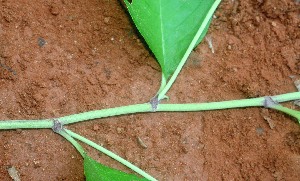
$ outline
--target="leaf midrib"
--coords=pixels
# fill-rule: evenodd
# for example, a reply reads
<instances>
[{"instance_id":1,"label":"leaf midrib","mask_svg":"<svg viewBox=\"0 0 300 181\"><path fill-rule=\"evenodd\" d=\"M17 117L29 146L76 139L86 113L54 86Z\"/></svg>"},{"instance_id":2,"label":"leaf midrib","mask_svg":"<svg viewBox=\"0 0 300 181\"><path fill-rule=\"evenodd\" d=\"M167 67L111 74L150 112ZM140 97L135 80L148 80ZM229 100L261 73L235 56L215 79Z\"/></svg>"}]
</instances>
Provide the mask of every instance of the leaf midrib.
<instances>
[{"instance_id":1,"label":"leaf midrib","mask_svg":"<svg viewBox=\"0 0 300 181\"><path fill-rule=\"evenodd\" d=\"M160 25L161 37L162 49L163 61L164 67L162 67L164 70L165 66L165 46L164 35L163 28L162 9L162 3L161 1L163 0L159 0L159 10L160 18L159 16L160 20Z\"/></svg>"}]
</instances>

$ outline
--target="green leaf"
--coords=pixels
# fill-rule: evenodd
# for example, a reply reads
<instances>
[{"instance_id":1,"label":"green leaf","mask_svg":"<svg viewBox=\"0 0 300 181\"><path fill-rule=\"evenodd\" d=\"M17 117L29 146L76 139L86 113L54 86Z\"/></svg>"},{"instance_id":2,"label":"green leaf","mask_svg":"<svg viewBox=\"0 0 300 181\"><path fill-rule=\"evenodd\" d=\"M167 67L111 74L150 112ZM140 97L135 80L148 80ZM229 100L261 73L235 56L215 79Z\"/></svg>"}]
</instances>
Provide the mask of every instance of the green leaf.
<instances>
[{"instance_id":1,"label":"green leaf","mask_svg":"<svg viewBox=\"0 0 300 181\"><path fill-rule=\"evenodd\" d=\"M92 158L85 154L84 157L84 171L86 179L86 181L147 181L147 179L138 177L132 174L130 174L120 171L116 169L111 168L101 164L94 160Z\"/></svg>"},{"instance_id":2,"label":"green leaf","mask_svg":"<svg viewBox=\"0 0 300 181\"><path fill-rule=\"evenodd\" d=\"M135 24L150 48L156 57L162 69L162 71L166 79L173 74L183 56L206 16L207 13L214 2L214 0L134 0L130 3L126 0L124 1ZM199 39L198 44L202 40L206 33L209 26L209 22Z\"/></svg>"}]
</instances>

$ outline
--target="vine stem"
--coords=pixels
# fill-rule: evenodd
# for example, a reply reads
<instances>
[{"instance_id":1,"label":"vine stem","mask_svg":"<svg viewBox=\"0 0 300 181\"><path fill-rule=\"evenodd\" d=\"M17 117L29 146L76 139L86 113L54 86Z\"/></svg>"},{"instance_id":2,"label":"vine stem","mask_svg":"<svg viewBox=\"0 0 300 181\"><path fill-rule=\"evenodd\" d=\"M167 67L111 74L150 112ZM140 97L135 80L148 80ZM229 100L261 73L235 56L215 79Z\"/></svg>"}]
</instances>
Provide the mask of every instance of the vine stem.
<instances>
[{"instance_id":1,"label":"vine stem","mask_svg":"<svg viewBox=\"0 0 300 181\"><path fill-rule=\"evenodd\" d=\"M178 112L199 111L218 110L223 109L238 108L247 107L264 106L265 97L259 97L261 98L244 99L238 100L234 100L218 102L201 103L179 104L158 104L157 107L156 112ZM153 112L152 106L148 102L143 104L138 104L105 109L86 112L81 113L57 118L62 124L66 125L93 119L97 119L107 117L127 114L149 112ZM0 130L9 129L22 129L45 128L52 128L53 124L53 119L45 119L41 120L12 120L0 121ZM280 95L272 96L271 97L273 100L279 103L289 101L296 100L300 99L300 92L294 92Z\"/></svg>"},{"instance_id":2,"label":"vine stem","mask_svg":"<svg viewBox=\"0 0 300 181\"><path fill-rule=\"evenodd\" d=\"M81 155L83 157L84 157L86 153L81 145L67 132L68 130L64 128L64 129L57 133L59 134L70 142L76 149Z\"/></svg>"},{"instance_id":3,"label":"vine stem","mask_svg":"<svg viewBox=\"0 0 300 181\"><path fill-rule=\"evenodd\" d=\"M117 155L101 146L94 142L85 138L78 134L71 131L72 130L64 129L65 132L72 138L78 139L79 140L85 143L103 153L121 163L147 179L152 181L156 181L156 179L151 176L147 173L131 163Z\"/></svg>"},{"instance_id":4,"label":"vine stem","mask_svg":"<svg viewBox=\"0 0 300 181\"><path fill-rule=\"evenodd\" d=\"M168 91L171 87L175 81L185 63L189 56L191 52L195 46L199 38L203 32L206 26L209 22L214 13L221 1L222 0L216 0L212 6L211 7L201 25L195 36L192 41L184 55L177 67L173 74L164 88L159 90L158 96L158 100L159 100L163 99Z\"/></svg>"},{"instance_id":5,"label":"vine stem","mask_svg":"<svg viewBox=\"0 0 300 181\"><path fill-rule=\"evenodd\" d=\"M297 119L297 120L300 125L300 112L292 109L290 109L281 105L277 105L273 107L271 107L271 109L275 109L275 110L283 112Z\"/></svg>"}]
</instances>

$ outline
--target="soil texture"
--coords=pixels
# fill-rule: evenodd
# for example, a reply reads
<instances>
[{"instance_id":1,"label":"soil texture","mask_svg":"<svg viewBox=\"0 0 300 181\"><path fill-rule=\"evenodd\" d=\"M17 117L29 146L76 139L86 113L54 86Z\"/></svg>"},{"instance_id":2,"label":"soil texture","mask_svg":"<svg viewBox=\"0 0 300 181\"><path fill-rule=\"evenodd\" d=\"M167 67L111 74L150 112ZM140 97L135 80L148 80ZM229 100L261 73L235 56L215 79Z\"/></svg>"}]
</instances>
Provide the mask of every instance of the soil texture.
<instances>
[{"instance_id":1,"label":"soil texture","mask_svg":"<svg viewBox=\"0 0 300 181\"><path fill-rule=\"evenodd\" d=\"M93 110L132 104L148 102L156 93L160 85L161 72L158 64L131 21L129 15L118 0L18 0L0 0L0 120L53 118ZM295 181L300 179L300 127L294 119L282 113L264 108L245 108L228 110L186 113L154 113L126 115L90 121L67 126L71 130L83 135L128 160L159 180L202 180L206 181L231 180L280 180ZM300 79L300 18L299 1L293 0L223 0L216 13L206 38L191 54L188 61L169 93L170 103L183 103L206 102L250 98L287 93L298 91L293 83ZM80 154L64 139L50 130L18 130L0 131L0 180L11 180L7 169L14 166L23 180L41 181L46 180L61 180L80 181L84 180L82 161ZM113 160L89 147L85 146L90 155L101 163L128 172L132 172ZM288 108L299 109L292 103L285 103ZM212 41L214 54L208 45L208 39Z\"/></svg>"}]
</instances>

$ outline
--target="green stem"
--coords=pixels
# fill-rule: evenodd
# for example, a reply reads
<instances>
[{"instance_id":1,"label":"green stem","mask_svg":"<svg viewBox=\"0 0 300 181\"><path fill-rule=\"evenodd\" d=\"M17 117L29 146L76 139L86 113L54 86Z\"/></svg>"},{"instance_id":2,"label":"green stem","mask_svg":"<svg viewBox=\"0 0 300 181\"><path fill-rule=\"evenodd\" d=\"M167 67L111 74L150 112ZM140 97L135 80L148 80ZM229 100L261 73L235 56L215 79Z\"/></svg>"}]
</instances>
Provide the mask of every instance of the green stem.
<instances>
[{"instance_id":1,"label":"green stem","mask_svg":"<svg viewBox=\"0 0 300 181\"><path fill-rule=\"evenodd\" d=\"M157 95L163 90L166 85L167 82L165 81L167 81L164 75L165 74L162 74L161 83L159 90L157 94Z\"/></svg>"},{"instance_id":2,"label":"green stem","mask_svg":"<svg viewBox=\"0 0 300 181\"><path fill-rule=\"evenodd\" d=\"M126 160L117 155L110 151L91 141L67 129L64 129L68 135L72 136L72 137L77 139L87 144L103 153L121 163L134 171L147 179L152 181L156 181L157 180L142 170Z\"/></svg>"},{"instance_id":3,"label":"green stem","mask_svg":"<svg viewBox=\"0 0 300 181\"><path fill-rule=\"evenodd\" d=\"M192 41L184 55L176 69L165 87L164 88L164 89L159 92L158 100L159 100L163 99L165 95L171 87L176 79L181 70L189 56L191 52L195 46L199 38L203 32L210 20L213 15L214 12L218 6L220 4L221 0L216 0L210 9L200 27Z\"/></svg>"},{"instance_id":4,"label":"green stem","mask_svg":"<svg viewBox=\"0 0 300 181\"><path fill-rule=\"evenodd\" d=\"M126 106L117 107L115 108L111 108L99 110L92 111L75 114L59 118L58 119L64 124L70 124L87 120L96 119L101 118L114 116L128 114L135 113L150 112L151 110L151 106L149 103L145 103L143 104L138 104Z\"/></svg>"},{"instance_id":5,"label":"green stem","mask_svg":"<svg viewBox=\"0 0 300 181\"><path fill-rule=\"evenodd\" d=\"M158 112L174 112L200 111L215 110L235 108L249 107L260 106L264 106L264 96L259 98L245 99L218 102L202 103L178 104L159 104L156 110ZM136 113L151 112L153 111L151 106L148 102L143 104L138 104L132 105L93 111L85 112L57 118L61 123L65 125L88 120L101 118L120 115ZM22 128L26 129L31 128L51 128L53 125L53 120L49 119L42 120L20 120L0 121L0 129L13 129ZM272 99L277 102L284 102L289 101L296 100L300 99L300 92L295 92L274 96L272 96Z\"/></svg>"},{"instance_id":6,"label":"green stem","mask_svg":"<svg viewBox=\"0 0 300 181\"><path fill-rule=\"evenodd\" d=\"M202 103L178 104L159 104L156 112L166 112L199 111L216 110L234 108L249 107L260 106L264 106L264 102L265 98L261 97L260 98L244 99L238 100L234 100L218 102ZM152 112L152 108L150 104L145 103L143 104L138 104L134 105L111 108L100 110L91 111L58 118L64 124L70 124L78 122L87 120L113 116L127 114L148 112ZM278 102L283 102L300 99L300 92L296 92L294 93L290 93L276 96L272 96L272 99Z\"/></svg>"},{"instance_id":7,"label":"green stem","mask_svg":"<svg viewBox=\"0 0 300 181\"><path fill-rule=\"evenodd\" d=\"M69 141L77 150L81 155L83 158L85 154L86 154L82 146L68 133L67 134L67 129L65 129L61 130L58 134L59 134Z\"/></svg>"},{"instance_id":8,"label":"green stem","mask_svg":"<svg viewBox=\"0 0 300 181\"><path fill-rule=\"evenodd\" d=\"M271 107L271 108L285 113L297 119L297 120L300 125L300 112L286 107L279 105L275 105L277 106Z\"/></svg>"},{"instance_id":9,"label":"green stem","mask_svg":"<svg viewBox=\"0 0 300 181\"><path fill-rule=\"evenodd\" d=\"M5 120L1 121L0 119L0 130L1 130L8 129L6 130L13 129L30 129L51 128L53 125L53 120L51 119L44 119L40 120Z\"/></svg>"}]
</instances>

